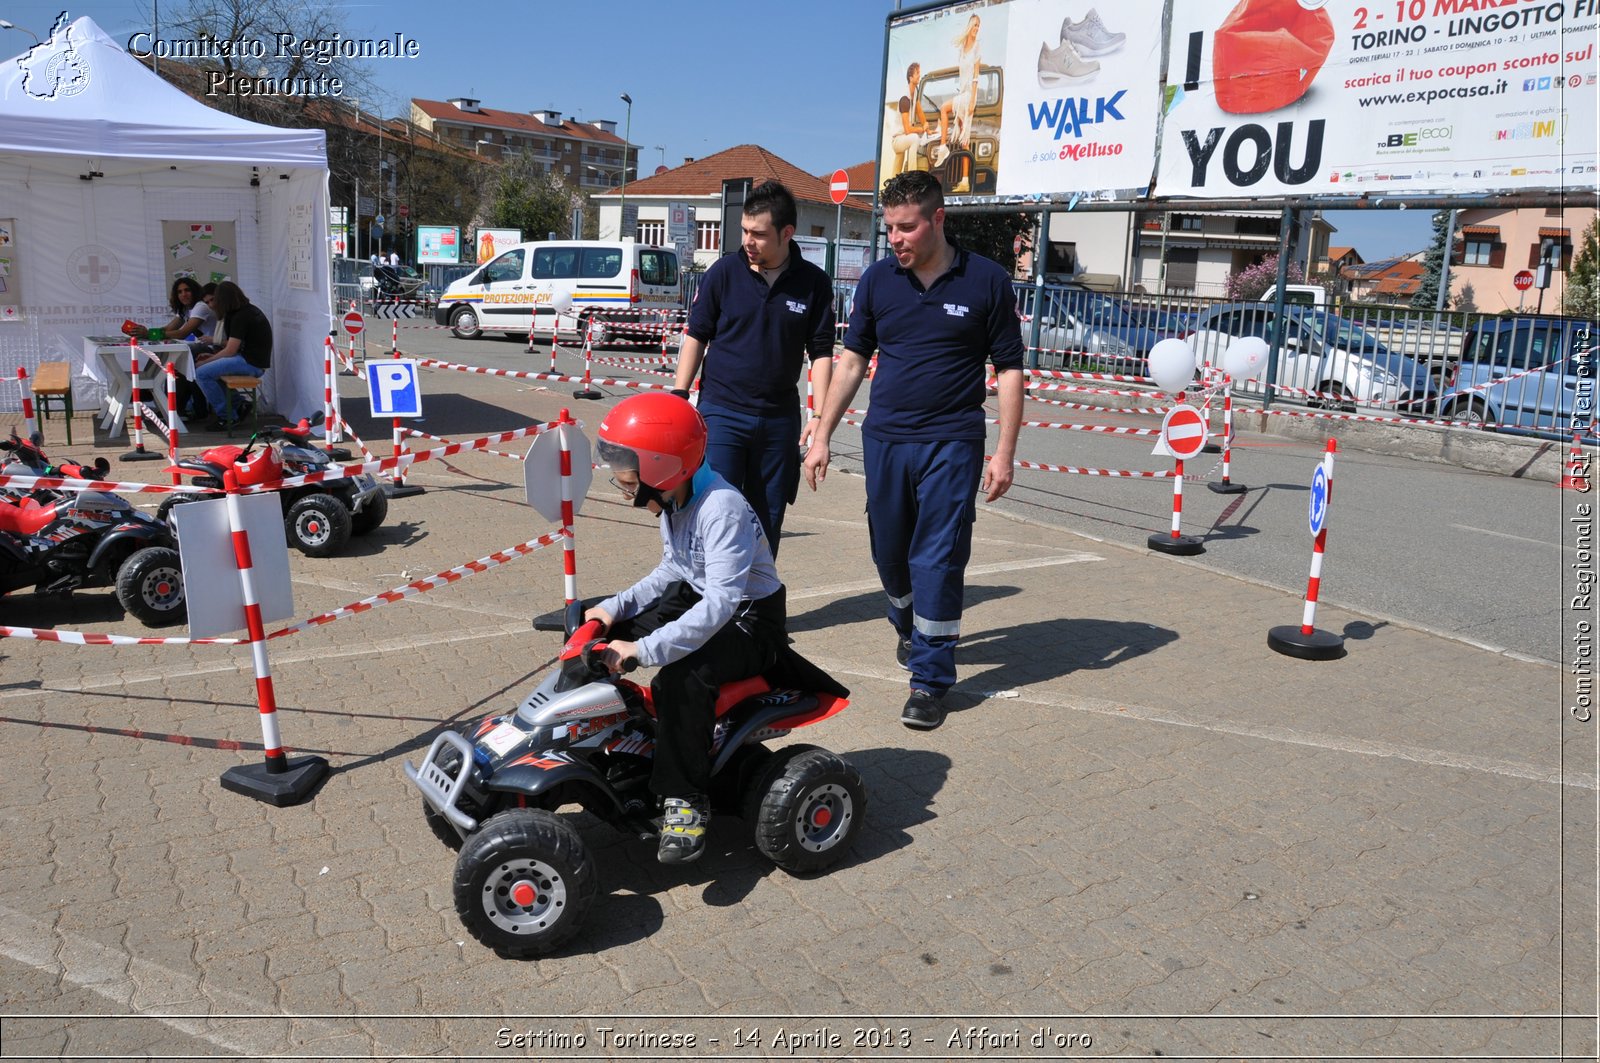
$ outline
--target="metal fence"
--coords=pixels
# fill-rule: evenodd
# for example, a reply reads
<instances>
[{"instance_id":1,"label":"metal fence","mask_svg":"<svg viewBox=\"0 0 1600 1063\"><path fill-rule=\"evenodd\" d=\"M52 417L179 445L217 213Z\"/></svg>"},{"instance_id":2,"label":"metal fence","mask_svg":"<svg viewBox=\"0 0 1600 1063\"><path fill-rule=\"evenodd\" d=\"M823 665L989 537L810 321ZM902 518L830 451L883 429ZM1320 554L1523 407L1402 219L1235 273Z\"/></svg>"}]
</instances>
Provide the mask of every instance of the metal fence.
<instances>
[{"instance_id":1,"label":"metal fence","mask_svg":"<svg viewBox=\"0 0 1600 1063\"><path fill-rule=\"evenodd\" d=\"M1551 439L1595 434L1594 322L1551 315L1515 317L1362 305L1285 305L1281 328L1272 303L1098 292L1072 286L1018 284L1016 289L1032 366L1145 375L1147 358L1154 343L1170 338L1182 339L1195 355L1198 373L1221 368L1228 345L1243 337L1259 337L1272 351L1260 379L1236 385L1235 394L1311 407L1405 418L1468 422Z\"/></svg>"}]
</instances>

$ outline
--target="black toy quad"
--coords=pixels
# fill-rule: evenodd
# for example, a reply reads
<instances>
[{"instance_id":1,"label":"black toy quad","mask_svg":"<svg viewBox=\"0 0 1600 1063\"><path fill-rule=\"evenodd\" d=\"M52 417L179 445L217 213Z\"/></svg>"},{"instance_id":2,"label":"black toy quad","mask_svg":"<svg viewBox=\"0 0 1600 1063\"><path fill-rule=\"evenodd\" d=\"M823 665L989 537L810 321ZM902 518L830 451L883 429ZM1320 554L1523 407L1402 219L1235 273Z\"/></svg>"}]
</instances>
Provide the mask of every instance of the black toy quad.
<instances>
[{"instance_id":1,"label":"black toy quad","mask_svg":"<svg viewBox=\"0 0 1600 1063\"><path fill-rule=\"evenodd\" d=\"M514 711L438 735L417 768L407 761L405 773L424 795L423 812L434 833L459 851L453 885L457 913L476 940L515 959L548 953L575 935L599 887L593 860L579 832L555 810L571 802L620 829L651 840L659 835L661 802L648 788L655 742L655 717L649 689L608 672L598 655L605 649L598 622L579 623L582 615L570 609L565 623L570 634L556 669ZM850 764L831 752L804 744L769 750L762 743L824 720L846 708L848 691L791 650L767 675L727 685L719 697L713 737L713 808L743 818L754 830L755 846L766 858L792 875L823 871L844 857L863 820L868 798L860 776Z\"/></svg>"}]
</instances>

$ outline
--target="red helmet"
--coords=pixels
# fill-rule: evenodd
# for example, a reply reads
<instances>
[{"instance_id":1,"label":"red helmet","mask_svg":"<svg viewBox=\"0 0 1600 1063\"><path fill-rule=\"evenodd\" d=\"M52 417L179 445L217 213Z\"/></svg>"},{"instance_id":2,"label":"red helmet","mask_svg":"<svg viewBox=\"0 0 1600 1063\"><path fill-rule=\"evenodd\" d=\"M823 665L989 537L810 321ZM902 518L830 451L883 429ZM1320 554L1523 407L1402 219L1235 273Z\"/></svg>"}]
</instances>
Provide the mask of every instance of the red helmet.
<instances>
[{"instance_id":1,"label":"red helmet","mask_svg":"<svg viewBox=\"0 0 1600 1063\"><path fill-rule=\"evenodd\" d=\"M672 490L693 476L703 462L707 440L706 425L696 409L684 399L666 393L644 393L624 399L609 412L599 426L598 454L615 470L637 471L642 484L664 492Z\"/></svg>"}]
</instances>

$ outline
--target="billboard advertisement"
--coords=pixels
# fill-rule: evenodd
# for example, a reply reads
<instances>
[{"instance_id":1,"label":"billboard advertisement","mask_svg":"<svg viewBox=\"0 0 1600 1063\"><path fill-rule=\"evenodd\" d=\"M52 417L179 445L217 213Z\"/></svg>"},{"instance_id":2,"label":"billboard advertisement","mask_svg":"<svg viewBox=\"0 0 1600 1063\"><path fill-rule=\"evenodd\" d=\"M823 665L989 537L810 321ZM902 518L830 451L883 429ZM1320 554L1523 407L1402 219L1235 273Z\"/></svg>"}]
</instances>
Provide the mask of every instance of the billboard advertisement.
<instances>
[{"instance_id":1,"label":"billboard advertisement","mask_svg":"<svg viewBox=\"0 0 1600 1063\"><path fill-rule=\"evenodd\" d=\"M476 263L485 263L491 260L499 253L522 242L522 231L518 229L492 228L479 228L476 233Z\"/></svg>"},{"instance_id":2,"label":"billboard advertisement","mask_svg":"<svg viewBox=\"0 0 1600 1063\"><path fill-rule=\"evenodd\" d=\"M1596 26L1600 5L1590 0L1509 5L1470 0L1184 0L1171 8L1168 96L1157 182L1158 195L1222 196L1423 191L1471 193L1594 183L1596 134Z\"/></svg>"},{"instance_id":3,"label":"billboard advertisement","mask_svg":"<svg viewBox=\"0 0 1600 1063\"><path fill-rule=\"evenodd\" d=\"M424 225L417 228L417 252L416 261L420 264L436 263L447 264L456 264L460 262L460 249L459 228L452 226L428 226Z\"/></svg>"},{"instance_id":4,"label":"billboard advertisement","mask_svg":"<svg viewBox=\"0 0 1600 1063\"><path fill-rule=\"evenodd\" d=\"M1329 194L1440 193L1481 194L1532 188L1595 187L1599 0L1127 0L1115 6L1092 0L987 0L889 17L878 183L911 168L935 173L951 200L1116 199L1142 195L1231 198Z\"/></svg>"}]
</instances>

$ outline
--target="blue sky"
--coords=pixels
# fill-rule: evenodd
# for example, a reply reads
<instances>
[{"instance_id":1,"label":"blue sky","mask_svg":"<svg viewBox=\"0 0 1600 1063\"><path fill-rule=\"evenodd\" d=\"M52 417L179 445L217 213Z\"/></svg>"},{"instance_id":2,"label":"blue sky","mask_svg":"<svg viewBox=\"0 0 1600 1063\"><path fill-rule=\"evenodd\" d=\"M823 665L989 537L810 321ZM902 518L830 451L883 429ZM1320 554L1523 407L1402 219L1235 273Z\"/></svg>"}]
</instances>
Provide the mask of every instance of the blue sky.
<instances>
[{"instance_id":1,"label":"blue sky","mask_svg":"<svg viewBox=\"0 0 1600 1063\"><path fill-rule=\"evenodd\" d=\"M627 115L619 93L633 97L631 136L645 173L744 143L758 144L808 171L821 174L876 157L885 17L894 9L893 0L804 0L798 4L760 0L629 0L470 4L388 0L382 3L332 3L345 37L371 38L405 34L421 47L416 59L374 60L369 67L386 95L381 108L386 115L405 114L410 98L476 97L489 106L509 110L557 110L583 120L613 119L621 132ZM1429 237L1428 211L1333 213L1336 245L1355 245L1368 261L1424 247ZM87 14L118 42L153 26L153 0L107 0L65 7L72 18ZM0 0L0 17L45 36L66 0ZM0 55L16 55L32 42L24 32L0 31ZM159 0L163 21L181 8L180 0Z\"/></svg>"}]
</instances>

